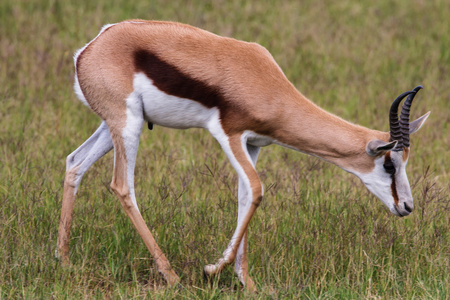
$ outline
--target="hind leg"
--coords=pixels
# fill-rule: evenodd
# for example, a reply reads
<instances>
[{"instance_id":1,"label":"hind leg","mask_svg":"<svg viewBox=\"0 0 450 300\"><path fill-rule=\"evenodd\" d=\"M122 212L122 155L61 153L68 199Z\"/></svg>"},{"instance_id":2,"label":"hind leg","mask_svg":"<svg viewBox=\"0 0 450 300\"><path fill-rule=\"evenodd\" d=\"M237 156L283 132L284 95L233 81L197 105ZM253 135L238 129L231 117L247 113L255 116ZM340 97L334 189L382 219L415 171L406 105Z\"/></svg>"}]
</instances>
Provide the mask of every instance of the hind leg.
<instances>
[{"instance_id":1,"label":"hind leg","mask_svg":"<svg viewBox=\"0 0 450 300\"><path fill-rule=\"evenodd\" d=\"M72 153L67 157L66 164L66 170L60 223L58 232L57 251L56 256L62 259L63 264L69 263L69 242L72 217L74 204L77 190L83 176L90 167L99 159L111 150L113 146L110 134L107 126L104 121L91 137Z\"/></svg>"},{"instance_id":2,"label":"hind leg","mask_svg":"<svg viewBox=\"0 0 450 300\"><path fill-rule=\"evenodd\" d=\"M144 121L142 109L142 105L132 105L131 100L128 106L127 104L126 123L125 129L118 126L110 125L111 135L113 140L114 148L115 160L113 177L111 187L119 199L123 208L141 237L154 259L159 271L165 278L169 285L177 284L180 280L167 259L157 244L138 209L134 189L134 173L136 157L139 144L139 139Z\"/></svg>"}]
</instances>

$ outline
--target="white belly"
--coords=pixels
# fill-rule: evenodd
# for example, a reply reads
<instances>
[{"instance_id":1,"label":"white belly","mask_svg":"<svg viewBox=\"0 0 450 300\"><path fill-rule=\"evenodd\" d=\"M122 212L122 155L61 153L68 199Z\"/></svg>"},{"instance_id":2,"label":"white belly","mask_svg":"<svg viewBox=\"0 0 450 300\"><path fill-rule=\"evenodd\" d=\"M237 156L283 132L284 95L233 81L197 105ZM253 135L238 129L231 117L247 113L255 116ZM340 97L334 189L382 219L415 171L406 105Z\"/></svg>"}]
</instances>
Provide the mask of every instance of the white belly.
<instances>
[{"instance_id":1,"label":"white belly","mask_svg":"<svg viewBox=\"0 0 450 300\"><path fill-rule=\"evenodd\" d=\"M147 76L142 73L136 73L133 82L135 95L142 100L144 111L146 121L162 126L180 129L185 129L194 127L207 128L208 121L214 116L217 116L217 108L208 108L197 102L192 100L169 95L159 90Z\"/></svg>"}]
</instances>

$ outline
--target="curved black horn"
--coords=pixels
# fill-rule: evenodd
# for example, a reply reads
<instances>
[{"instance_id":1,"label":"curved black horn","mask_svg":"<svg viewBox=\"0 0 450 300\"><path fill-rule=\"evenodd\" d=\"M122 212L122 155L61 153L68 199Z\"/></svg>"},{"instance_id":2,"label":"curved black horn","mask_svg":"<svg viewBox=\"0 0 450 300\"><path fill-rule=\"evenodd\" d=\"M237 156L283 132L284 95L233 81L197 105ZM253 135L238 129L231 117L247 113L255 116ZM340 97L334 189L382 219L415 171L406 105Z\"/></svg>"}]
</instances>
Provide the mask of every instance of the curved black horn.
<instances>
[{"instance_id":1,"label":"curved black horn","mask_svg":"<svg viewBox=\"0 0 450 300\"><path fill-rule=\"evenodd\" d=\"M410 146L409 139L409 124L410 108L414 98L418 91L424 87L420 86L415 87L412 92L405 101L402 107L400 118L400 124L403 142L403 147L407 148L408 147Z\"/></svg>"},{"instance_id":2,"label":"curved black horn","mask_svg":"<svg viewBox=\"0 0 450 300\"><path fill-rule=\"evenodd\" d=\"M407 91L398 96L394 101L391 106L389 115L390 129L390 141L394 141L397 140L398 142L397 146L393 150L399 149L396 151L398 151L402 150L403 146L402 145L402 133L398 117L398 108L401 101L407 96L415 92L411 91Z\"/></svg>"}]
</instances>

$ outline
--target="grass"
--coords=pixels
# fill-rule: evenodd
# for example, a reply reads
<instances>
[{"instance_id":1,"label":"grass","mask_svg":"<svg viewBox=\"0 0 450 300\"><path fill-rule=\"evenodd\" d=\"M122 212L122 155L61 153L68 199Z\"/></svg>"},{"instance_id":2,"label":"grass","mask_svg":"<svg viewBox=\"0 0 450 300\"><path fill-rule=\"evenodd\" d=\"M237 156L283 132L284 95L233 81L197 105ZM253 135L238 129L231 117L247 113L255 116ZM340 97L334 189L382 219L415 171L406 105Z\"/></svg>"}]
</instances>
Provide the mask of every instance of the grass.
<instances>
[{"instance_id":1,"label":"grass","mask_svg":"<svg viewBox=\"0 0 450 300\"><path fill-rule=\"evenodd\" d=\"M450 51L450 5L445 1L220 1L80 1L76 2L4 0L0 4L0 298L121 298L148 297L153 299L286 298L323 299L449 299L450 241L449 195ZM302 92L321 106L348 120L376 129L388 130L388 106L398 94L419 84L425 85L412 109L413 119L431 109L431 117L420 131L412 137L412 151L407 169L417 208L411 216L400 219L393 216L352 176L335 167L308 156L275 146L262 149L257 168L266 190L265 197L250 226L249 243L250 272L259 289L257 294L249 295L240 286L230 267L210 283L202 278L202 267L218 258L232 235L237 215L237 178L216 142L203 130L176 131L158 127L143 132L136 168L137 197L144 218L182 280L183 289L169 289L155 270L149 253L109 187L112 171L112 153L93 166L83 180L76 203L71 240L71 266L65 269L54 259L66 157L98 127L99 119L78 101L72 92L73 72L72 53L96 35L102 25L130 18L160 19L184 22L224 35L260 43L270 50L288 77Z\"/></svg>"}]
</instances>

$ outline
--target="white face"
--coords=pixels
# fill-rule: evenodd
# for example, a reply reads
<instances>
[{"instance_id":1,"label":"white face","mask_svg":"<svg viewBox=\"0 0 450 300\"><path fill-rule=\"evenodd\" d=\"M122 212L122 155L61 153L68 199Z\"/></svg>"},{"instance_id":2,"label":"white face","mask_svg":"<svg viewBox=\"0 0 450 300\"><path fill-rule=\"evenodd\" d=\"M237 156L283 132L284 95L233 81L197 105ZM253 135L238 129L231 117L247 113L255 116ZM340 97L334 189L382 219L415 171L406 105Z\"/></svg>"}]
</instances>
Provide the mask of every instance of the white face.
<instances>
[{"instance_id":1,"label":"white face","mask_svg":"<svg viewBox=\"0 0 450 300\"><path fill-rule=\"evenodd\" d=\"M413 200L409 183L406 173L407 158L403 161L403 151L389 151L375 159L375 168L369 173L363 174L359 173L355 173L361 180L369 190L385 204L393 214L401 217L409 215L412 211L414 207Z\"/></svg>"}]
</instances>

